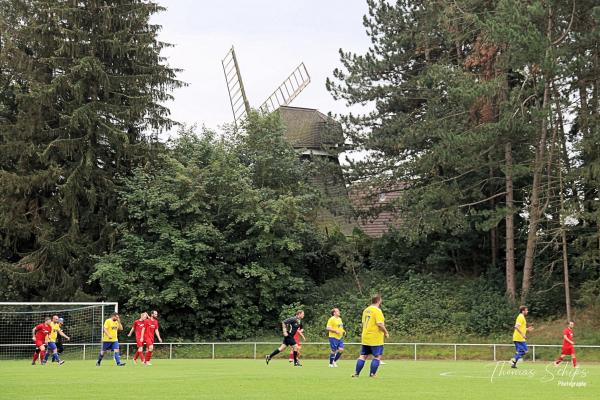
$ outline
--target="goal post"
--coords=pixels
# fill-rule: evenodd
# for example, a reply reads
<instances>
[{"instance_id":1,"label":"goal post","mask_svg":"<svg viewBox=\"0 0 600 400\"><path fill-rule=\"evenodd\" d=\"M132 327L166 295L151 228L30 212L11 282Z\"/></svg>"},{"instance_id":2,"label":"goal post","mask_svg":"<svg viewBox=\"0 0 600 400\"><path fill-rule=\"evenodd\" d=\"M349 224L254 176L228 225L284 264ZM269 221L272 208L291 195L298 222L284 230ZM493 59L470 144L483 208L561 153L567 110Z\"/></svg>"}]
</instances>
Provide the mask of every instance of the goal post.
<instances>
[{"instance_id":1,"label":"goal post","mask_svg":"<svg viewBox=\"0 0 600 400\"><path fill-rule=\"evenodd\" d=\"M0 302L0 359L6 359L29 358L33 352L34 346L32 339L32 329L39 324L44 322L44 318L56 316L64 320L62 329L70 338L69 345L96 343L100 344L102 336L102 325L112 312L118 312L118 302ZM65 351L77 351L78 346L68 346Z\"/></svg>"}]
</instances>

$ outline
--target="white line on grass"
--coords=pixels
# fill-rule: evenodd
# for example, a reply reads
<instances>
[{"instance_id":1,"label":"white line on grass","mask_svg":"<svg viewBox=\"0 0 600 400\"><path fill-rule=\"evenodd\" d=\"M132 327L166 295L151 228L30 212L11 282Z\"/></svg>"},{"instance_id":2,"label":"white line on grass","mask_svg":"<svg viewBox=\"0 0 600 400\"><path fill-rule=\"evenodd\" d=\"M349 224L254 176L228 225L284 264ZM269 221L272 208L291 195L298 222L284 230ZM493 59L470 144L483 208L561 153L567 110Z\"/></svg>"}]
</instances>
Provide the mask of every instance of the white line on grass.
<instances>
[{"instance_id":1,"label":"white line on grass","mask_svg":"<svg viewBox=\"0 0 600 400\"><path fill-rule=\"evenodd\" d=\"M462 375L456 375L454 371L450 371L446 372L440 373L440 376L448 377L452 378L456 377L457 378L461 378L480 379L489 379L489 377L476 376Z\"/></svg>"}]
</instances>

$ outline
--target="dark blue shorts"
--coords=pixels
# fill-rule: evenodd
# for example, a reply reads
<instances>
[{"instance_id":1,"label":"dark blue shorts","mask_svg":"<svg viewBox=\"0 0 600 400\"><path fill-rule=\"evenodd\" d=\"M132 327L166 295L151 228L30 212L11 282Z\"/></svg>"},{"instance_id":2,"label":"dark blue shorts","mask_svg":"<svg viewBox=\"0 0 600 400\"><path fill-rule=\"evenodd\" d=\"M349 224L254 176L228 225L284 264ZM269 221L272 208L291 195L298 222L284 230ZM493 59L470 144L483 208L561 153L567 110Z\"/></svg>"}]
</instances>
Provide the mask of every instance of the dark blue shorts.
<instances>
[{"instance_id":1,"label":"dark blue shorts","mask_svg":"<svg viewBox=\"0 0 600 400\"><path fill-rule=\"evenodd\" d=\"M102 350L105 351L114 351L119 349L119 344L116 340L115 342L102 342Z\"/></svg>"},{"instance_id":2,"label":"dark blue shorts","mask_svg":"<svg viewBox=\"0 0 600 400\"><path fill-rule=\"evenodd\" d=\"M526 342L520 342L516 341L514 342L516 349L516 351L523 354L528 352L528 347Z\"/></svg>"},{"instance_id":3,"label":"dark blue shorts","mask_svg":"<svg viewBox=\"0 0 600 400\"><path fill-rule=\"evenodd\" d=\"M57 346L55 342L48 342L47 347L50 350L56 350L57 348Z\"/></svg>"},{"instance_id":4,"label":"dark blue shorts","mask_svg":"<svg viewBox=\"0 0 600 400\"><path fill-rule=\"evenodd\" d=\"M383 354L384 345L375 346L361 345L360 355L368 355L379 356Z\"/></svg>"},{"instance_id":5,"label":"dark blue shorts","mask_svg":"<svg viewBox=\"0 0 600 400\"><path fill-rule=\"evenodd\" d=\"M343 349L344 347L344 343L343 339L338 339L330 337L329 340L331 351L336 351L339 349Z\"/></svg>"}]
</instances>

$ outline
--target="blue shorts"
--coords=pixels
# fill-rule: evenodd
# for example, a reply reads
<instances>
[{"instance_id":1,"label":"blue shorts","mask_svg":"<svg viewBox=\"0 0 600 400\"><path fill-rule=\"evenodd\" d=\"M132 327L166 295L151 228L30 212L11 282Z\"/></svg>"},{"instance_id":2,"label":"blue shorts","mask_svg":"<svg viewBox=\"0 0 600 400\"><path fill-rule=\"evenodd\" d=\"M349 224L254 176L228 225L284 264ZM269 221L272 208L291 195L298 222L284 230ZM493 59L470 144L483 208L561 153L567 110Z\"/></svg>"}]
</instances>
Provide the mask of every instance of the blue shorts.
<instances>
[{"instance_id":1,"label":"blue shorts","mask_svg":"<svg viewBox=\"0 0 600 400\"><path fill-rule=\"evenodd\" d=\"M330 337L329 336L329 340L331 351L336 351L339 349L343 349L344 347L344 343L343 339L338 339Z\"/></svg>"},{"instance_id":2,"label":"blue shorts","mask_svg":"<svg viewBox=\"0 0 600 400\"><path fill-rule=\"evenodd\" d=\"M48 342L47 344L47 348L50 350L56 350L57 348L57 346L55 342Z\"/></svg>"},{"instance_id":3,"label":"blue shorts","mask_svg":"<svg viewBox=\"0 0 600 400\"><path fill-rule=\"evenodd\" d=\"M114 351L119 349L119 344L116 340L115 342L102 342L102 351Z\"/></svg>"},{"instance_id":4,"label":"blue shorts","mask_svg":"<svg viewBox=\"0 0 600 400\"><path fill-rule=\"evenodd\" d=\"M373 355L374 357L379 356L381 356L383 353L384 346L382 345L375 346L361 345L360 355Z\"/></svg>"},{"instance_id":5,"label":"blue shorts","mask_svg":"<svg viewBox=\"0 0 600 400\"><path fill-rule=\"evenodd\" d=\"M528 347L526 342L522 342L516 341L514 342L516 349L516 351L519 353L523 353L523 354L528 352Z\"/></svg>"}]
</instances>

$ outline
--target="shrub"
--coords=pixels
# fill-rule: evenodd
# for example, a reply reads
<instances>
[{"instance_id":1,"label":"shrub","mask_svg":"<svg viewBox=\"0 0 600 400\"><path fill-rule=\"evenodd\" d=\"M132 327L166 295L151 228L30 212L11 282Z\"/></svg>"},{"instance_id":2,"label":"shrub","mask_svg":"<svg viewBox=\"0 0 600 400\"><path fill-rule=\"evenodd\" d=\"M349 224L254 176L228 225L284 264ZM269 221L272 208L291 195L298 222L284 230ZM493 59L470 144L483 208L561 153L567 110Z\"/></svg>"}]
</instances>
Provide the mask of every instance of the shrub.
<instances>
[{"instance_id":1,"label":"shrub","mask_svg":"<svg viewBox=\"0 0 600 400\"><path fill-rule=\"evenodd\" d=\"M409 274L408 279L404 280L370 271L360 275L361 285L365 288L360 292L351 277L343 277L331 280L319 287L311 298L307 300L309 310L306 323L308 333L325 336L325 326L332 307L340 307L349 340L359 340L361 327L360 321L362 310L368 305L371 294L378 292L382 294L383 299L382 308L386 317L386 325L394 337L407 337L417 341L424 336L440 336L489 335L495 333L504 333L509 330L515 315L515 311L506 300L500 288L484 277L468 280L445 276Z\"/></svg>"}]
</instances>

